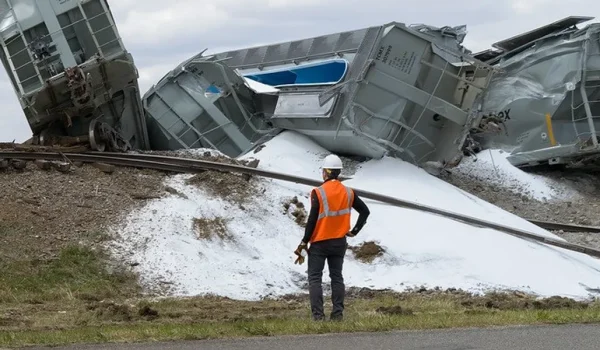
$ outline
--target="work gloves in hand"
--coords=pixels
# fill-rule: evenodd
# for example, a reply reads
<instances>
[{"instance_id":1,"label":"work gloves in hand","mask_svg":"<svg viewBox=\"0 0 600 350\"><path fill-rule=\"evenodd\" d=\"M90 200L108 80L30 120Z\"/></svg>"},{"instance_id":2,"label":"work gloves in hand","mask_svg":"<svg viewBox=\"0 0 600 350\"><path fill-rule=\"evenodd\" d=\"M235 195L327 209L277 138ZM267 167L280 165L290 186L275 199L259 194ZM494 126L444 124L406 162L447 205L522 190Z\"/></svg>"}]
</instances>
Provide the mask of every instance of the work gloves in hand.
<instances>
[{"instance_id":1,"label":"work gloves in hand","mask_svg":"<svg viewBox=\"0 0 600 350\"><path fill-rule=\"evenodd\" d=\"M298 246L296 250L293 252L299 257L295 260L295 264L299 264L301 265L305 261L305 257L308 251L307 246L307 244L303 242L301 242Z\"/></svg>"}]
</instances>

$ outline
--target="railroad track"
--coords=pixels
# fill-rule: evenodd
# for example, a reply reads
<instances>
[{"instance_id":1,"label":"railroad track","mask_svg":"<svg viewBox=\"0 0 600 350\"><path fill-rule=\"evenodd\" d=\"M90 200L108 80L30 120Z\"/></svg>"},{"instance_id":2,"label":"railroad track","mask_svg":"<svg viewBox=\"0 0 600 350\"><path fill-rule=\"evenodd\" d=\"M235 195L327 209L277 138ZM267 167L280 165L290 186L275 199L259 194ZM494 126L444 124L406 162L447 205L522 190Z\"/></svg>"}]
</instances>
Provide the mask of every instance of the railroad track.
<instances>
[{"instance_id":1,"label":"railroad track","mask_svg":"<svg viewBox=\"0 0 600 350\"><path fill-rule=\"evenodd\" d=\"M567 224L552 222L537 220L529 219L525 219L528 221L547 230L552 231L576 232L583 233L600 233L600 227L592 226L581 225Z\"/></svg>"},{"instance_id":2,"label":"railroad track","mask_svg":"<svg viewBox=\"0 0 600 350\"><path fill-rule=\"evenodd\" d=\"M95 162L130 167L152 169L170 172L183 173L199 173L208 170L222 171L246 174L312 186L319 186L322 182L306 178L239 165L185 158L146 154L112 153L105 152L71 153L16 151L2 151L0 155L0 159L38 160L38 159L68 162ZM531 232L507 226L481 219L388 196L376 193L354 189L359 196L395 206L438 215L477 227L494 229L520 238L583 253L592 256L600 258L600 250L593 248L543 237ZM529 220L531 222L546 229L582 232L600 232L600 228L580 226Z\"/></svg>"}]
</instances>

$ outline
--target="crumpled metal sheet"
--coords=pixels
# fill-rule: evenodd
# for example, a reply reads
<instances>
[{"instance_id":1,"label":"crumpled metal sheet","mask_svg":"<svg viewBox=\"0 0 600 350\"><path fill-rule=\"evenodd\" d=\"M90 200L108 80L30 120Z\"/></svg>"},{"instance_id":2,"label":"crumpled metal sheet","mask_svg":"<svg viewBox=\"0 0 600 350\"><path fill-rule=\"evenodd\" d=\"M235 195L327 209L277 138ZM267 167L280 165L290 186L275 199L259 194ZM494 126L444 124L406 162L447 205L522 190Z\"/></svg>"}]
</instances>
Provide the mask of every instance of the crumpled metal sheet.
<instances>
[{"instance_id":1,"label":"crumpled metal sheet","mask_svg":"<svg viewBox=\"0 0 600 350\"><path fill-rule=\"evenodd\" d=\"M526 44L519 48L501 55L489 62L499 69L478 102L481 103L483 115L497 117L504 122L504 132L484 135L478 139L483 147L498 147L510 150L513 155L508 159L516 166L534 165L540 162L560 162L585 151L579 146L592 136L581 95L581 84L584 73L600 71L600 24L593 24L583 29L564 30ZM600 76L596 73L596 77L588 75L586 86L598 86L598 82L588 81L592 79L599 80ZM590 88L586 92L586 96L596 95L600 92ZM593 115L600 116L600 105L596 105ZM594 120L596 129L600 130L600 121Z\"/></svg>"},{"instance_id":2,"label":"crumpled metal sheet","mask_svg":"<svg viewBox=\"0 0 600 350\"><path fill-rule=\"evenodd\" d=\"M466 25L461 25L452 27L448 26L444 26L440 28L435 26L423 24L412 24L408 26L408 27L419 32L428 34L436 37L445 39L445 43L446 43L452 46L456 45L456 42L462 44L465 38L468 33Z\"/></svg>"}]
</instances>

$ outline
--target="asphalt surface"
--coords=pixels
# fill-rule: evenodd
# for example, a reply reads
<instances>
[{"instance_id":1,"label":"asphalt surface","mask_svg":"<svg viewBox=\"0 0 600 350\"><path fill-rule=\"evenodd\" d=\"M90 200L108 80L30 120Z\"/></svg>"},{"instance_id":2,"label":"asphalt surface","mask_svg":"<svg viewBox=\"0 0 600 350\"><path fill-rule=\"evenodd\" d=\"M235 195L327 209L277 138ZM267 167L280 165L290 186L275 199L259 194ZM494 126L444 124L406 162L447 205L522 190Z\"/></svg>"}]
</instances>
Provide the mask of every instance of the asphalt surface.
<instances>
[{"instance_id":1,"label":"asphalt surface","mask_svg":"<svg viewBox=\"0 0 600 350\"><path fill-rule=\"evenodd\" d=\"M339 350L359 350L408 349L431 350L435 349L452 350L511 350L522 349L533 350L600 349L600 325L569 325L567 326L506 327L500 328L422 331L411 331L376 333L333 334L323 335L249 338L240 340L185 341L165 343L119 344L92 345L51 348L57 350L194 350L234 350L238 349L251 350L309 350L316 349Z\"/></svg>"}]
</instances>

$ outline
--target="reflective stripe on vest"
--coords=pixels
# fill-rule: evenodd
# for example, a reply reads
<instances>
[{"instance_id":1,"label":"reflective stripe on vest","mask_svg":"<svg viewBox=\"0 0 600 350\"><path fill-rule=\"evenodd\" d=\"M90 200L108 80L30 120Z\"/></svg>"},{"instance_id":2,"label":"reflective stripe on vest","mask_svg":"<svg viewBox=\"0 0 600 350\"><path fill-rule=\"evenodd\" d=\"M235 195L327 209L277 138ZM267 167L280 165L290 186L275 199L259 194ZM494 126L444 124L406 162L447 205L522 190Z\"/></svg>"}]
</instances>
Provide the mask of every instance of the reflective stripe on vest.
<instances>
[{"instance_id":1,"label":"reflective stripe on vest","mask_svg":"<svg viewBox=\"0 0 600 350\"><path fill-rule=\"evenodd\" d=\"M321 219L325 217L334 216L338 216L347 214L351 213L352 197L352 193L350 189L346 187L346 189L348 196L348 207L344 209L337 211L330 211L327 197L325 191L322 186L317 188L320 193L323 203L323 212L319 214L318 219Z\"/></svg>"}]
</instances>

